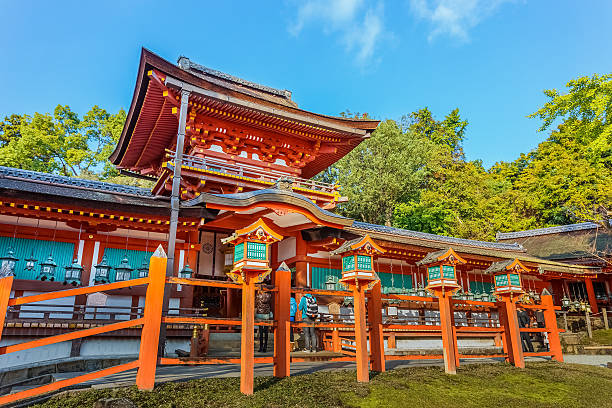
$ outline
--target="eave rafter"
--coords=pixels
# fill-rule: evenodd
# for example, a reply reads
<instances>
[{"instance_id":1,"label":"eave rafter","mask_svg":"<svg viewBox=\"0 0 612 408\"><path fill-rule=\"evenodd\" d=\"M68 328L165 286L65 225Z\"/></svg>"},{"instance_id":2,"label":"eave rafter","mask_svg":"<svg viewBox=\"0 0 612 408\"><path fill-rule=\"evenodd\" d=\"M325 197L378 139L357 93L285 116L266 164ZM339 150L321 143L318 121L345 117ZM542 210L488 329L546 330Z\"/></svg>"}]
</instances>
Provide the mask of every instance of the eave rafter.
<instances>
[{"instance_id":1,"label":"eave rafter","mask_svg":"<svg viewBox=\"0 0 612 408\"><path fill-rule=\"evenodd\" d=\"M75 207L71 208L66 206L53 204L43 205L22 200L11 200L9 201L0 201L0 214L30 218L57 221L63 221L69 223L84 223L94 229L98 227L102 230L108 230L109 225L119 228L124 228L162 232L167 232L170 220L166 217L159 217L147 215L140 215L128 214L115 211L102 210L104 211ZM179 230L193 230L198 228L199 219L180 218L179 223Z\"/></svg>"}]
</instances>

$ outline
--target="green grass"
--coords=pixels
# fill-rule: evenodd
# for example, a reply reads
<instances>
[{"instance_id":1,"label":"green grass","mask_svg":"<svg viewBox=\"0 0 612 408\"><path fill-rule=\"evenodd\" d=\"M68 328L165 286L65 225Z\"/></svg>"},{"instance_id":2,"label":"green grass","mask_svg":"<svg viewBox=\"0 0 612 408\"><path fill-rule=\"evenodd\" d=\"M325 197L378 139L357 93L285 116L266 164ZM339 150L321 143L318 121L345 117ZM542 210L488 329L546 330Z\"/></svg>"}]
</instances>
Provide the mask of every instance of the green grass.
<instances>
[{"instance_id":1,"label":"green grass","mask_svg":"<svg viewBox=\"0 0 612 408\"><path fill-rule=\"evenodd\" d=\"M38 407L90 407L100 398L127 398L142 408L241 407L398 407L407 406L423 408L458 407L464 408L477 407L497 408L508 407L530 408L565 407L578 408L585 407L612 408L612 370L606 368L549 362L538 363L529 363L525 369L518 369L506 364L486 364L462 366L456 376L445 375L439 367L398 369L378 374L372 373L370 383L364 384L355 382L355 371L336 371L297 376L280 380L268 377L256 377L254 395L247 397L239 393L239 379L235 378L197 380L179 383L168 383L157 386L153 392L139 392L135 387L75 392L52 399Z\"/></svg>"},{"instance_id":2,"label":"green grass","mask_svg":"<svg viewBox=\"0 0 612 408\"><path fill-rule=\"evenodd\" d=\"M593 333L593 342L602 345L612 345L612 329L607 329L609 330L595 330Z\"/></svg>"}]
</instances>

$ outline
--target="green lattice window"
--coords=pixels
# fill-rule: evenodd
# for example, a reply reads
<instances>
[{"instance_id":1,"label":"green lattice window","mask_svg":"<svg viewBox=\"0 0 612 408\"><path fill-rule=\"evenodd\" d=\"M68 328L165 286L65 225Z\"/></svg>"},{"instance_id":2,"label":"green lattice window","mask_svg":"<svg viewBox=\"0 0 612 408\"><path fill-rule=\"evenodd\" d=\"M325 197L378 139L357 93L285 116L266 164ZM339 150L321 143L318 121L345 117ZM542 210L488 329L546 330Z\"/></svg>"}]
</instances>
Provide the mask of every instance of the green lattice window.
<instances>
[{"instance_id":1,"label":"green lattice window","mask_svg":"<svg viewBox=\"0 0 612 408\"><path fill-rule=\"evenodd\" d=\"M442 266L443 274L444 278L449 279L454 279L455 277L455 268L454 266L444 265Z\"/></svg>"},{"instance_id":2,"label":"green lattice window","mask_svg":"<svg viewBox=\"0 0 612 408\"><path fill-rule=\"evenodd\" d=\"M266 247L267 247L265 243L253 242L247 242L247 258L251 259L262 260L267 260L267 252Z\"/></svg>"},{"instance_id":3,"label":"green lattice window","mask_svg":"<svg viewBox=\"0 0 612 408\"><path fill-rule=\"evenodd\" d=\"M363 270L372 270L372 259L370 256L358 255L357 258L357 265L358 269Z\"/></svg>"},{"instance_id":4,"label":"green lattice window","mask_svg":"<svg viewBox=\"0 0 612 408\"><path fill-rule=\"evenodd\" d=\"M234 263L238 262L244 259L244 243L240 243L240 244L235 245L234 250Z\"/></svg>"},{"instance_id":5,"label":"green lattice window","mask_svg":"<svg viewBox=\"0 0 612 408\"><path fill-rule=\"evenodd\" d=\"M513 286L520 286L520 279L518 274L509 274L510 280L510 284Z\"/></svg>"},{"instance_id":6,"label":"green lattice window","mask_svg":"<svg viewBox=\"0 0 612 408\"><path fill-rule=\"evenodd\" d=\"M428 280L436 280L441 278L440 266L433 266L428 268Z\"/></svg>"},{"instance_id":7,"label":"green lattice window","mask_svg":"<svg viewBox=\"0 0 612 408\"><path fill-rule=\"evenodd\" d=\"M508 276L505 274L501 275L496 275L495 278L495 284L497 287L508 286Z\"/></svg>"},{"instance_id":8,"label":"green lattice window","mask_svg":"<svg viewBox=\"0 0 612 408\"><path fill-rule=\"evenodd\" d=\"M356 268L355 267L354 255L353 255L342 258L342 262L343 270L344 272L348 271L352 271Z\"/></svg>"}]
</instances>

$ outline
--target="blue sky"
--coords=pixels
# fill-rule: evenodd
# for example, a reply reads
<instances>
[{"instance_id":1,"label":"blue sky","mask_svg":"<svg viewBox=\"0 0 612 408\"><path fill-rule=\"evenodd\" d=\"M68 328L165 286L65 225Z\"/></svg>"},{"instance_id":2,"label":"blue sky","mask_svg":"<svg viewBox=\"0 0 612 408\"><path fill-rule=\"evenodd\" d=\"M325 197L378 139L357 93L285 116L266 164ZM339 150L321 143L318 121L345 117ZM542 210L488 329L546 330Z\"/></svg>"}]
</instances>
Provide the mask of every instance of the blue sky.
<instances>
[{"instance_id":1,"label":"blue sky","mask_svg":"<svg viewBox=\"0 0 612 408\"><path fill-rule=\"evenodd\" d=\"M264 84L293 91L294 100L304 109L334 115L346 109L368 113L377 119L398 118L426 105L440 118L456 106L470 123L464 148L469 159L482 159L487 167L500 159L508 161L534 148L546 135L537 133L539 121L525 117L546 102L541 91L548 88L562 89L567 81L578 76L612 72L612 1L535 0L387 0L221 1L127 1L115 2L0 0L0 76L3 80L0 114L50 112L58 104L67 104L81 114L96 104L113 112L130 105L141 47L146 47L173 62L182 54L201 64Z\"/></svg>"}]
</instances>

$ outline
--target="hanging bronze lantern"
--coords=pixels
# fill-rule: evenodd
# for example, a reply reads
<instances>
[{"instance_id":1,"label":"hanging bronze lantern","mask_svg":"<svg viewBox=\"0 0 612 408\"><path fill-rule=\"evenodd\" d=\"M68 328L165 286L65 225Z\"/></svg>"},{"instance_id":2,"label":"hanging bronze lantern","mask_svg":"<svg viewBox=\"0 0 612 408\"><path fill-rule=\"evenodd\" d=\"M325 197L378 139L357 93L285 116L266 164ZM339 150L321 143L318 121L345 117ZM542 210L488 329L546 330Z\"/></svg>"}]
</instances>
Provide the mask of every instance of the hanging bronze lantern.
<instances>
[{"instance_id":1,"label":"hanging bronze lantern","mask_svg":"<svg viewBox=\"0 0 612 408\"><path fill-rule=\"evenodd\" d=\"M108 264L106 255L103 255L101 262L95 266L95 274L94 279L95 283L110 283L110 270L113 268Z\"/></svg>"},{"instance_id":2,"label":"hanging bronze lantern","mask_svg":"<svg viewBox=\"0 0 612 408\"><path fill-rule=\"evenodd\" d=\"M45 280L54 281L55 279L55 272L57 265L54 260L51 253L46 261L40 263L40 272L37 278L38 280L45 281Z\"/></svg>"},{"instance_id":3,"label":"hanging bronze lantern","mask_svg":"<svg viewBox=\"0 0 612 408\"><path fill-rule=\"evenodd\" d=\"M144 278L148 277L149 269L149 265L145 262L140 266L142 267L137 268L138 276L140 278Z\"/></svg>"},{"instance_id":4,"label":"hanging bronze lantern","mask_svg":"<svg viewBox=\"0 0 612 408\"><path fill-rule=\"evenodd\" d=\"M186 264L181 270L179 273L179 277L184 278L191 278L193 274L194 271L192 270L188 264Z\"/></svg>"},{"instance_id":5,"label":"hanging bronze lantern","mask_svg":"<svg viewBox=\"0 0 612 408\"><path fill-rule=\"evenodd\" d=\"M64 284L70 284L76 286L81 284L81 278L82 272L84 268L79 264L77 259L74 259L73 263L65 268L65 275Z\"/></svg>"},{"instance_id":6,"label":"hanging bronze lantern","mask_svg":"<svg viewBox=\"0 0 612 408\"><path fill-rule=\"evenodd\" d=\"M15 276L15 272L16 264L19 259L16 256L15 258L13 249L9 247L5 256L0 257L0 277L11 276Z\"/></svg>"},{"instance_id":7,"label":"hanging bronze lantern","mask_svg":"<svg viewBox=\"0 0 612 408\"><path fill-rule=\"evenodd\" d=\"M129 263L127 255L125 255L121 262L118 266L114 268L115 270L115 281L123 281L130 280L133 269Z\"/></svg>"},{"instance_id":8,"label":"hanging bronze lantern","mask_svg":"<svg viewBox=\"0 0 612 408\"><path fill-rule=\"evenodd\" d=\"M24 260L26 262L25 269L29 271L31 271L35 268L37 260L38 259L34 258L33 249L30 256Z\"/></svg>"}]
</instances>

